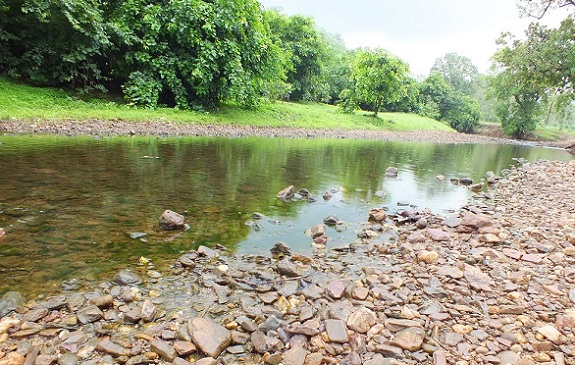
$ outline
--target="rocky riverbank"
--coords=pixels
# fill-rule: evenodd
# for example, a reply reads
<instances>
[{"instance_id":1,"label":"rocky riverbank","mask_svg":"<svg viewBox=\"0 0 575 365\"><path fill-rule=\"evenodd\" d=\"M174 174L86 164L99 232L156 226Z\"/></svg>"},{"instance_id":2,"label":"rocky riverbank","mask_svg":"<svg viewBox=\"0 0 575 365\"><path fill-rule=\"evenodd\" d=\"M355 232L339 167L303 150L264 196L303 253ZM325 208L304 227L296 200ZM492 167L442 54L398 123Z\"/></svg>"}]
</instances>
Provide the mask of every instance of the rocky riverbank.
<instances>
[{"instance_id":1,"label":"rocky riverbank","mask_svg":"<svg viewBox=\"0 0 575 365\"><path fill-rule=\"evenodd\" d=\"M156 136L163 137L186 136L225 137L231 138L257 136L264 137L304 138L334 138L390 140L447 143L525 143L518 141L481 135L432 131L399 132L364 130L334 130L314 129L263 127L223 125L181 124L160 121L154 122L135 122L94 120L84 121L43 121L39 122L14 120L0 121L0 133L33 134L46 134L72 136L86 135L99 137L122 136Z\"/></svg>"},{"instance_id":2,"label":"rocky riverbank","mask_svg":"<svg viewBox=\"0 0 575 365\"><path fill-rule=\"evenodd\" d=\"M347 364L523 364L575 364L575 206L574 195L575 162L538 162L510 170L492 189L493 200L483 195L450 217L440 217L428 211L408 212L401 216L387 218L381 210L371 212L379 222L366 223L355 242L339 247L318 248L312 257L289 252L286 247L278 246L274 256L231 256L222 249L201 247L180 257L170 273L162 274L145 265L140 271L121 271L114 280L87 292L71 292L25 302L17 293L8 293L0 302L0 364L148 364L246 364L257 363L294 365Z\"/></svg>"}]
</instances>

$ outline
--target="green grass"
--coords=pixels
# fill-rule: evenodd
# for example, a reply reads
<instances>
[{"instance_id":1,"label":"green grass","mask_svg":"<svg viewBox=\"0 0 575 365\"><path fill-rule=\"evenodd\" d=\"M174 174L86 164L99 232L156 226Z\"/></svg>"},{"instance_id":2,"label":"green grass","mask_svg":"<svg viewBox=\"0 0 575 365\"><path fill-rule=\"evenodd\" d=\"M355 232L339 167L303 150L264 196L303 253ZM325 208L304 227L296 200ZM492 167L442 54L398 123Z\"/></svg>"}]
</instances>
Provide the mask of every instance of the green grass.
<instances>
[{"instance_id":1,"label":"green grass","mask_svg":"<svg viewBox=\"0 0 575 365\"><path fill-rule=\"evenodd\" d=\"M450 127L434 120L413 114L399 113L381 113L376 119L368 112L357 112L353 114L342 113L337 107L319 103L298 103L276 102L262 107L256 110L248 110L232 105L225 105L215 112L205 113L164 108L153 110L133 108L118 100L100 99L79 97L61 90L52 88L42 88L16 83L4 78L0 78L0 120L15 118L25 120L49 121L62 120L119 120L136 122L159 121L169 121L177 123L217 124L226 125L242 125L258 127L285 127L319 129L357 129L403 131L428 130L453 131Z\"/></svg>"}]
</instances>

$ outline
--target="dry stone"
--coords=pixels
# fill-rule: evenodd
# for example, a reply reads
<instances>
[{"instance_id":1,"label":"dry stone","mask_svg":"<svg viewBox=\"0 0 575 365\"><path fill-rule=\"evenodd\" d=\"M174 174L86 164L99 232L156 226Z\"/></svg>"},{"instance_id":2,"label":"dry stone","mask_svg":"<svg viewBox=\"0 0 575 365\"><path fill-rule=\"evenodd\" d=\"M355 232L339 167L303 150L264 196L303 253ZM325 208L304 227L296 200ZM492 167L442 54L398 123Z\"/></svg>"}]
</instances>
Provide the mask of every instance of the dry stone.
<instances>
[{"instance_id":1,"label":"dry stone","mask_svg":"<svg viewBox=\"0 0 575 365\"><path fill-rule=\"evenodd\" d=\"M347 320L347 326L352 330L361 333L367 333L371 327L375 325L377 318L374 312L367 308L361 308L361 309L352 313Z\"/></svg>"},{"instance_id":2,"label":"dry stone","mask_svg":"<svg viewBox=\"0 0 575 365\"><path fill-rule=\"evenodd\" d=\"M204 353L212 357L217 358L220 354L231 342L231 332L224 327L204 318L195 318L189 322L189 331L192 337L193 343Z\"/></svg>"}]
</instances>

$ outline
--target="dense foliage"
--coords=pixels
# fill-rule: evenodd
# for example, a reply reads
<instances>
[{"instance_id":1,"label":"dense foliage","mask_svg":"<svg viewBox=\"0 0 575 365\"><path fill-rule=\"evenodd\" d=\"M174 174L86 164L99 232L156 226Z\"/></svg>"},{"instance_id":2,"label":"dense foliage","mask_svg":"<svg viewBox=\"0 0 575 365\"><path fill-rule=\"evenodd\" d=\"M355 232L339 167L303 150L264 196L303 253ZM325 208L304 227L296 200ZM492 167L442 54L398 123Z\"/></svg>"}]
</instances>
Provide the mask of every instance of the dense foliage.
<instances>
[{"instance_id":1,"label":"dense foliage","mask_svg":"<svg viewBox=\"0 0 575 365\"><path fill-rule=\"evenodd\" d=\"M356 52L351 65L352 72L351 79L353 86L353 90L348 90L344 93L343 97L349 100L366 104L376 117L386 103L398 102L402 96L406 94L406 85L403 80L406 78L409 71L408 65L393 55L382 49L361 49ZM353 101L348 107L353 106Z\"/></svg>"},{"instance_id":2,"label":"dense foliage","mask_svg":"<svg viewBox=\"0 0 575 365\"><path fill-rule=\"evenodd\" d=\"M288 16L275 9L264 10L258 0L49 0L0 0L0 74L36 85L70 88L86 92L121 93L130 105L151 108L166 106L182 109L211 110L223 102L250 108L275 100L310 101L338 104L348 112L360 107L377 115L382 111L406 112L434 118L462 132L473 132L480 119L501 121L505 133L522 138L543 122L565 126L571 123L575 109L573 83L575 76L575 26L573 17L566 18L557 30L533 23L522 39L506 33L498 40L500 47L494 56L493 72L488 76L480 74L469 58L450 52L435 61L428 77L418 81L410 75L408 65L384 49L347 49L341 37L323 32L315 24L313 18L299 15ZM524 13L539 18L556 8L575 9L575 0L518 0Z\"/></svg>"},{"instance_id":3,"label":"dense foliage","mask_svg":"<svg viewBox=\"0 0 575 365\"><path fill-rule=\"evenodd\" d=\"M563 21L559 28L554 29L535 23L531 24L526 33L526 39L519 39L510 34L504 34L499 41L501 47L494 56L494 68L496 72L491 81L492 91L497 101L497 114L501 121L505 133L518 137L522 137L529 132L534 130L547 110L551 110L558 107L564 110L573 102L573 82L575 78L575 45L572 41L575 37L575 24L571 16Z\"/></svg>"},{"instance_id":4,"label":"dense foliage","mask_svg":"<svg viewBox=\"0 0 575 365\"><path fill-rule=\"evenodd\" d=\"M92 88L121 87L127 99L134 104L155 107L158 103L185 108L192 106L213 107L223 100L232 100L247 106L255 106L267 90L284 77L281 50L271 39L268 27L264 22L259 2L255 0L215 1L193 0L168 1L120 0L109 2L99 2L91 0L71 0L41 1L3 0L0 7L0 39L3 45L0 51L0 72L41 85L66 86L88 90Z\"/></svg>"}]
</instances>

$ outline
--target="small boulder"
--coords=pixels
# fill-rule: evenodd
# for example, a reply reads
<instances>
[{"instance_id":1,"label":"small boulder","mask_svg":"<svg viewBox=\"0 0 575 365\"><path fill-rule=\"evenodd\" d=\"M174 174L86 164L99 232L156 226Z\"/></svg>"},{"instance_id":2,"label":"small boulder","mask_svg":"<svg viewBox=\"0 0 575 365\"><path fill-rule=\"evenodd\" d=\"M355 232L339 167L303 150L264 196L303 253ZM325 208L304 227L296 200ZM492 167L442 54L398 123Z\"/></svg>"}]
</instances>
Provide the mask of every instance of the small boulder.
<instances>
[{"instance_id":1,"label":"small boulder","mask_svg":"<svg viewBox=\"0 0 575 365\"><path fill-rule=\"evenodd\" d=\"M323 219L324 224L325 224L329 226L334 226L340 223L339 219L336 216L332 215L331 215Z\"/></svg>"},{"instance_id":2,"label":"small boulder","mask_svg":"<svg viewBox=\"0 0 575 365\"><path fill-rule=\"evenodd\" d=\"M170 210L165 210L159 219L159 225L161 230L172 230L185 229L186 225L184 216L180 214Z\"/></svg>"},{"instance_id":3,"label":"small boulder","mask_svg":"<svg viewBox=\"0 0 575 365\"><path fill-rule=\"evenodd\" d=\"M114 280L117 284L124 286L137 285L141 283L142 281L140 277L136 274L129 270L125 269L119 272L116 276Z\"/></svg>"},{"instance_id":4,"label":"small boulder","mask_svg":"<svg viewBox=\"0 0 575 365\"><path fill-rule=\"evenodd\" d=\"M394 167L389 167L386 169L385 176L388 177L397 177L398 175L398 169Z\"/></svg>"},{"instance_id":5,"label":"small boulder","mask_svg":"<svg viewBox=\"0 0 575 365\"><path fill-rule=\"evenodd\" d=\"M293 198L294 197L295 189L293 185L291 185L278 192L277 197L278 198L284 200L289 200Z\"/></svg>"},{"instance_id":6,"label":"small boulder","mask_svg":"<svg viewBox=\"0 0 575 365\"><path fill-rule=\"evenodd\" d=\"M78 320L81 324L86 324L95 322L99 320L103 317L103 313L97 306L93 305L88 305L77 312L77 316Z\"/></svg>"},{"instance_id":7,"label":"small boulder","mask_svg":"<svg viewBox=\"0 0 575 365\"><path fill-rule=\"evenodd\" d=\"M282 275L284 275L288 277L296 277L301 276L301 274L298 269L297 265L293 263L287 259L283 259L277 263L277 271Z\"/></svg>"},{"instance_id":8,"label":"small boulder","mask_svg":"<svg viewBox=\"0 0 575 365\"><path fill-rule=\"evenodd\" d=\"M347 343L349 339L348 337L346 325L342 320L337 320L329 319L325 321L326 330L329 340L332 342L343 343Z\"/></svg>"},{"instance_id":9,"label":"small boulder","mask_svg":"<svg viewBox=\"0 0 575 365\"><path fill-rule=\"evenodd\" d=\"M426 336L426 334L424 330L420 328L408 328L397 333L396 333L392 341L392 344L406 350L413 352L419 350L422 346Z\"/></svg>"},{"instance_id":10,"label":"small boulder","mask_svg":"<svg viewBox=\"0 0 575 365\"><path fill-rule=\"evenodd\" d=\"M24 298L19 292L15 291L9 291L4 294L0 300L0 318L5 316L16 309L18 306L24 302Z\"/></svg>"}]
</instances>

